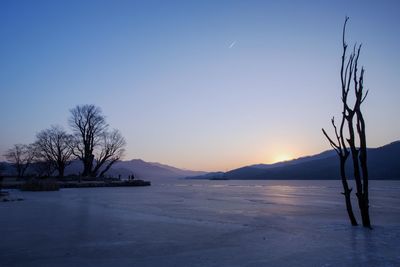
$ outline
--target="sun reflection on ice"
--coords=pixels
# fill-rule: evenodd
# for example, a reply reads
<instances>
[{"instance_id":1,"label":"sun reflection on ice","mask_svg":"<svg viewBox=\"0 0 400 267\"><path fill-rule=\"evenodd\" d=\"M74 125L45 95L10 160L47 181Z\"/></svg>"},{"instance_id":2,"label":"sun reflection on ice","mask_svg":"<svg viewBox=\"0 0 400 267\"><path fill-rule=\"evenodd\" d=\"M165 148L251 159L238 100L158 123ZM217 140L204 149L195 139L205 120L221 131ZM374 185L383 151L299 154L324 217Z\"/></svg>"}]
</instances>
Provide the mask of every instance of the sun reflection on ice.
<instances>
[{"instance_id":1,"label":"sun reflection on ice","mask_svg":"<svg viewBox=\"0 0 400 267\"><path fill-rule=\"evenodd\" d=\"M282 185L273 185L271 186L267 186L265 191L264 192L265 197L269 199L273 199L275 203L290 205L298 204L298 197L296 196L296 192L298 192L298 188L294 186Z\"/></svg>"}]
</instances>

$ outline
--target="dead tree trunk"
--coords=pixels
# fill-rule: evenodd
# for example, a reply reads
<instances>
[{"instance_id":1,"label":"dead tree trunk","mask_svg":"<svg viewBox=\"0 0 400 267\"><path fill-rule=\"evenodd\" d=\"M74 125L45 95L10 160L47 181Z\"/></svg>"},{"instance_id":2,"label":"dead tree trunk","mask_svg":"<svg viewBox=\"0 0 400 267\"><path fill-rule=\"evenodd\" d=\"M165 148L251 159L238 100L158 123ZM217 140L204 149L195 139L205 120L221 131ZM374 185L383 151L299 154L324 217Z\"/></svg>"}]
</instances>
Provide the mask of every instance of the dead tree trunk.
<instances>
[{"instance_id":1,"label":"dead tree trunk","mask_svg":"<svg viewBox=\"0 0 400 267\"><path fill-rule=\"evenodd\" d=\"M334 128L337 142L333 141L329 136L323 128L322 130L324 134L336 152L339 158L340 164L340 173L343 189L342 195L343 193L345 200L346 208L348 215L350 221L353 226L357 226L358 224L353 212L351 200L351 196L352 188L349 187L347 180L346 172L345 168L345 164L349 155L349 151L346 147L343 135L343 131L345 119L343 115L339 133L338 133L333 117L331 122Z\"/></svg>"},{"instance_id":2,"label":"dead tree trunk","mask_svg":"<svg viewBox=\"0 0 400 267\"><path fill-rule=\"evenodd\" d=\"M353 171L356 188L356 194L362 219L362 223L364 227L371 228L369 212L368 168L367 163L367 149L366 138L365 121L361 110L361 106L369 92L364 92L364 88L363 84L364 78L364 67L358 72L358 62L362 45L358 46L356 51L356 44L346 61L347 47L345 40L346 25L349 18L346 16L343 28L342 42L343 50L341 64L341 70L340 74L342 91L341 98L343 105L342 118L339 134L332 118L332 124L334 128L337 141L333 141L322 128L324 134L337 153L340 159L340 170L348 214L353 226L357 224L356 220L352 211L350 195L352 189L348 186L345 168L347 157L351 154ZM348 95L353 82L355 96L354 105L349 105ZM346 123L348 130L348 137L345 141L343 130ZM346 140L350 150L350 153L346 146Z\"/></svg>"},{"instance_id":3,"label":"dead tree trunk","mask_svg":"<svg viewBox=\"0 0 400 267\"><path fill-rule=\"evenodd\" d=\"M357 80L357 67L358 59L360 52L361 46L359 46L355 63L354 83L355 87L355 92L358 105L355 106L355 110L357 123L356 125L360 143L359 152L359 162L361 170L362 182L362 192L360 197L361 201L360 210L362 218L363 226L366 227L371 228L371 225L369 213L369 185L368 181L369 179L368 175L367 156L366 132L365 127L365 121L361 109L361 105L364 101L368 93L368 90L364 95L363 86L364 68L361 68L360 76Z\"/></svg>"},{"instance_id":4,"label":"dead tree trunk","mask_svg":"<svg viewBox=\"0 0 400 267\"><path fill-rule=\"evenodd\" d=\"M340 173L343 189L342 195L344 195L348 216L352 225L357 226L358 224L353 212L351 200L351 196L352 188L349 187L345 168L346 162L350 153L346 145L344 134L344 126L347 119L346 110L347 112L347 98L350 84L347 79L349 75L351 80L353 69L353 64L354 56L350 55L348 62L346 64L346 59L347 45L345 42L345 33L346 25L348 18L346 17L343 29L342 39L343 51L341 61L341 69L340 73L341 79L341 97L343 105L342 113L342 117L340 125L339 133L335 124L334 117L331 121L335 133L336 141L333 141L329 136L323 128L322 130L325 136L328 140L330 144L336 152L339 158L340 166Z\"/></svg>"},{"instance_id":5,"label":"dead tree trunk","mask_svg":"<svg viewBox=\"0 0 400 267\"><path fill-rule=\"evenodd\" d=\"M358 78L358 61L361 49L361 45L359 45L357 51L355 46L346 64L346 67L344 67L347 45L345 42L345 30L348 17L346 17L343 29L343 44L342 67L341 77L342 85L342 99L344 110L343 115L347 123L349 135L347 142L350 148L352 158L354 175L356 186L356 194L362 219L363 226L366 227L371 228L369 213L368 180L367 155L367 151L365 127L365 123L361 109L361 105L364 101L368 93L368 90L364 95L363 84L364 71L363 67ZM350 90L350 87L352 80L354 85L355 101L352 107L348 104L348 99L347 97ZM357 146L357 137L358 135L359 146ZM356 131L355 129L354 120L356 123Z\"/></svg>"}]
</instances>

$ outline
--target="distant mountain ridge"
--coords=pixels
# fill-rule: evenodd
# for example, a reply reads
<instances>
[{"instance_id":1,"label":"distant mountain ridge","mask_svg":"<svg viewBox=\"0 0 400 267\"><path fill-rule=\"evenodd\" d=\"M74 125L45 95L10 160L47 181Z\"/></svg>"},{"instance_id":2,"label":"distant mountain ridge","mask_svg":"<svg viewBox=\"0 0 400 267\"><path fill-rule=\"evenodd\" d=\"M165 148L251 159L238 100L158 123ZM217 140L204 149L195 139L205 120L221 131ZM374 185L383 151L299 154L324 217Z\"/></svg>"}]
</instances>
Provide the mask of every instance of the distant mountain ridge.
<instances>
[{"instance_id":1,"label":"distant mountain ridge","mask_svg":"<svg viewBox=\"0 0 400 267\"><path fill-rule=\"evenodd\" d=\"M275 163L269 164L256 164L248 166L249 167L253 167L263 169L268 169L285 166L292 165L300 164L303 163L316 160L317 159L323 159L328 158L334 156L336 156L336 152L333 150L328 150L318 154L310 156L306 156L290 160Z\"/></svg>"},{"instance_id":2,"label":"distant mountain ridge","mask_svg":"<svg viewBox=\"0 0 400 267\"><path fill-rule=\"evenodd\" d=\"M147 162L140 159L133 159L126 161L120 161L115 163L106 174L106 176L119 177L123 178L127 178L132 175L134 175L135 179L150 179L159 178L163 179L174 178L182 178L186 177L203 175L208 172L187 170L185 169L181 169L171 166L159 163L153 162ZM71 164L67 166L65 171L65 175L79 175L83 168L81 162L75 159ZM2 165L4 169L3 172L6 175L14 175L15 171L10 163L2 162ZM28 170L28 174L30 171L32 174L32 170Z\"/></svg>"},{"instance_id":3,"label":"distant mountain ridge","mask_svg":"<svg viewBox=\"0 0 400 267\"><path fill-rule=\"evenodd\" d=\"M203 176L189 177L192 179L217 179L248 180L330 180L339 178L339 161L335 151L330 150L311 156L302 157L297 159L271 164L257 164L239 168L223 173L211 173ZM394 180L400 180L400 140L381 147L368 149L368 153L369 175L370 179L381 180L387 179ZM349 158L347 162L347 172L349 179L353 179L353 171L351 168L351 159Z\"/></svg>"},{"instance_id":4,"label":"distant mountain ridge","mask_svg":"<svg viewBox=\"0 0 400 267\"><path fill-rule=\"evenodd\" d=\"M167 165L155 162L147 162L140 159L135 159L128 161L120 161L114 164L113 168L115 173L119 171L121 175L126 177L133 174L136 177L140 179L153 178L181 178L189 176L203 175L207 172L199 171L195 171L177 168L172 166Z\"/></svg>"},{"instance_id":5,"label":"distant mountain ridge","mask_svg":"<svg viewBox=\"0 0 400 267\"><path fill-rule=\"evenodd\" d=\"M332 149L315 155L302 157L297 159L271 164L256 164L242 167L225 172L209 172L186 170L155 162L147 162L140 159L134 159L126 161L120 161L114 164L106 175L108 176L126 178L132 175L138 179L160 179L179 178L202 179L213 179L224 180L228 179L239 180L328 180L339 178L339 162L336 154ZM400 141L396 141L381 147L368 149L368 158L370 179L383 180L400 180ZM65 175L78 174L82 171L82 163L76 159L66 168ZM14 175L15 171L9 163L1 162L2 175ZM352 179L351 158L347 162L347 173L350 179Z\"/></svg>"}]
</instances>

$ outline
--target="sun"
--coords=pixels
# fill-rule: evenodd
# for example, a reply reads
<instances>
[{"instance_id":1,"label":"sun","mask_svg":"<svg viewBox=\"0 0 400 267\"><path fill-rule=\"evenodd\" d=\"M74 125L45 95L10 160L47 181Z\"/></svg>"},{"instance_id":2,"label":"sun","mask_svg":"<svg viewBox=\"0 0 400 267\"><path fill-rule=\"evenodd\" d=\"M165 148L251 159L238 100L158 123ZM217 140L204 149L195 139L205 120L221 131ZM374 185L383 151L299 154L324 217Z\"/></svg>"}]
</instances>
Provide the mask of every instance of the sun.
<instances>
[{"instance_id":1,"label":"sun","mask_svg":"<svg viewBox=\"0 0 400 267\"><path fill-rule=\"evenodd\" d=\"M286 161L290 160L293 158L290 155L286 154L281 154L277 155L274 159L274 163Z\"/></svg>"}]
</instances>

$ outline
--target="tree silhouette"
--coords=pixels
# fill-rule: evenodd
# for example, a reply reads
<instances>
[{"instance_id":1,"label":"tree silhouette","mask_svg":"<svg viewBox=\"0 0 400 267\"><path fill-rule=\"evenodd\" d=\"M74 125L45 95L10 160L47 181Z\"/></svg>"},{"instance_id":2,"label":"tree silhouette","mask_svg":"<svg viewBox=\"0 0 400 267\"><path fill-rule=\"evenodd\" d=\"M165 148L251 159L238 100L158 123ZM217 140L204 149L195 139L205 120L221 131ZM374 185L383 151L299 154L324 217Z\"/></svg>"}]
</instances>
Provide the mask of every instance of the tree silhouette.
<instances>
[{"instance_id":1,"label":"tree silhouette","mask_svg":"<svg viewBox=\"0 0 400 267\"><path fill-rule=\"evenodd\" d=\"M95 176L101 171L99 177L103 177L105 173L109 170L112 165L122 157L125 151L124 147L125 147L126 143L120 132L115 129L110 132L104 132L101 139L100 146L100 150L98 154L95 159L96 165L93 171L93 175ZM100 169L104 166L103 170Z\"/></svg>"},{"instance_id":2,"label":"tree silhouette","mask_svg":"<svg viewBox=\"0 0 400 267\"><path fill-rule=\"evenodd\" d=\"M75 134L75 140L73 148L73 154L79 158L82 161L84 169L83 168L82 176L92 176L93 163L94 159L94 150L96 146L98 146L100 138L106 129L107 125L105 119L105 118L102 114L101 109L93 105L79 105L69 111L72 113L69 122L72 129Z\"/></svg>"},{"instance_id":3,"label":"tree silhouette","mask_svg":"<svg viewBox=\"0 0 400 267\"><path fill-rule=\"evenodd\" d=\"M34 145L16 144L14 146L7 151L4 155L7 160L12 163L12 164L16 170L17 174L18 177L21 178L25 175L26 171L33 161L35 154L35 150L33 146Z\"/></svg>"},{"instance_id":4,"label":"tree silhouette","mask_svg":"<svg viewBox=\"0 0 400 267\"><path fill-rule=\"evenodd\" d=\"M84 168L82 176L87 176L96 177L100 172L100 176L103 176L105 172L109 170L112 165L123 156L124 150L126 143L124 139L118 130L109 131L105 118L100 108L93 105L80 105L71 110L71 116L69 122L74 133L73 154L79 158L83 162Z\"/></svg>"},{"instance_id":5,"label":"tree silhouette","mask_svg":"<svg viewBox=\"0 0 400 267\"><path fill-rule=\"evenodd\" d=\"M371 228L369 212L368 168L367 163L367 147L366 140L365 121L361 110L361 106L369 92L364 92L364 68L362 67L360 72L358 69L358 62L361 50L361 45L357 46L355 45L346 62L347 50L348 46L345 41L345 35L347 22L349 18L346 16L343 28L343 39L342 37L343 51L341 65L341 98L343 105L342 118L339 135L333 120L332 121L335 131L337 142L333 141L326 133L323 128L323 132L339 156L341 164L340 164L343 188L346 199L346 205L349 213L348 201L351 209L350 195L346 196L346 192L351 193L351 188L346 187L347 181L342 162L345 162L349 154L345 143L343 132L344 124L347 124L349 138L346 139L350 149L352 160L354 178L356 185L356 194L362 219L362 223L364 227ZM353 84L355 99L353 105L350 106L348 96ZM352 218L351 213L348 214L353 225L355 221ZM354 127L354 121L356 124Z\"/></svg>"},{"instance_id":6,"label":"tree silhouette","mask_svg":"<svg viewBox=\"0 0 400 267\"><path fill-rule=\"evenodd\" d=\"M350 153L346 146L344 139L343 131L345 119L343 115L340 126L339 133L335 124L334 118L332 118L331 122L333 126L335 134L336 141L333 141L329 136L323 128L322 130L324 134L330 143L330 144L336 152L339 158L340 166L340 173L343 189L344 190L342 193L345 198L346 207L347 211L350 221L353 226L357 226L358 224L353 212L351 200L351 196L352 188L350 188L348 184L345 166L346 166L346 162Z\"/></svg>"},{"instance_id":7,"label":"tree silhouette","mask_svg":"<svg viewBox=\"0 0 400 267\"><path fill-rule=\"evenodd\" d=\"M39 167L43 167L40 169L45 172L49 172L51 169L51 164L57 169L59 177L63 177L65 168L69 164L72 157L72 146L71 146L73 137L65 131L60 127L56 126L52 126L51 128L43 130L37 134L35 144L39 160Z\"/></svg>"}]
</instances>

